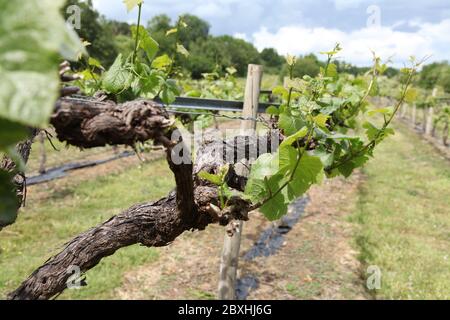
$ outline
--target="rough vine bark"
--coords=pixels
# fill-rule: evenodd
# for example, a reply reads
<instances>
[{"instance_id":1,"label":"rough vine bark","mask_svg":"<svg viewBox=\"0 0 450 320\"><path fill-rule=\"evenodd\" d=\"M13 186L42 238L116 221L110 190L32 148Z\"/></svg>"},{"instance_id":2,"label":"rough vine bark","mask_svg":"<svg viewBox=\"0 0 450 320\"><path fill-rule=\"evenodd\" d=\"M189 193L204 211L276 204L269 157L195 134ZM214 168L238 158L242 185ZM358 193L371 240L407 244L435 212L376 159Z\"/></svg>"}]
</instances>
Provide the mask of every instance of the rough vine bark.
<instances>
[{"instance_id":1,"label":"rough vine bark","mask_svg":"<svg viewBox=\"0 0 450 320\"><path fill-rule=\"evenodd\" d=\"M107 145L132 145L138 141L156 140L165 135L165 129L170 128L173 123L163 109L155 103L151 101L139 100L117 105L113 102L109 101L102 101L67 98L62 98L56 103L56 107L50 121L55 128L58 140L67 142L68 144L82 148L88 148L99 147Z\"/></svg>"},{"instance_id":2,"label":"rough vine bark","mask_svg":"<svg viewBox=\"0 0 450 320\"><path fill-rule=\"evenodd\" d=\"M76 237L66 245L64 249L31 274L29 278L16 290L9 295L8 299L48 299L52 297L66 289L66 282L71 275L68 271L71 266L78 266L83 273L92 268L99 263L102 258L112 255L120 248L138 243L150 247L166 246L176 239L183 232L194 228L201 229L213 220L208 214L207 207L210 203L217 203L216 190L207 187L203 187L196 190L196 201L199 205L200 211L200 218L194 223L188 223L178 213L175 193L156 202L136 205L96 227Z\"/></svg>"},{"instance_id":3,"label":"rough vine bark","mask_svg":"<svg viewBox=\"0 0 450 320\"><path fill-rule=\"evenodd\" d=\"M71 274L67 272L71 266L78 266L83 273L92 268L103 258L113 254L117 250L123 247L139 243L146 246L165 246L171 243L182 233L189 230L202 230L212 223L226 225L233 220L246 220L250 204L239 198L231 199L226 211L217 212L218 198L217 188L195 177L200 170L215 172L227 162L237 163L241 160L249 158L253 149L253 157L270 151L278 142L266 137L237 137L227 141L214 139L204 144L198 152L195 168L190 164L176 164L171 160L175 145L182 143L181 138L176 141L172 139L175 128L165 112L153 102L140 100L120 105L111 102L103 103L65 100L61 99L58 103L51 121L56 130L59 139L80 147L95 147L110 144L129 144L150 139L165 146L169 165L174 174L177 186L176 191L158 201L134 206L100 225L76 237L66 245L64 249L31 274L16 290L8 295L8 299L48 299L63 291ZM229 184L241 190L245 184L245 177L239 177L231 167L228 176ZM232 160L226 159L227 154L236 155Z\"/></svg>"}]
</instances>

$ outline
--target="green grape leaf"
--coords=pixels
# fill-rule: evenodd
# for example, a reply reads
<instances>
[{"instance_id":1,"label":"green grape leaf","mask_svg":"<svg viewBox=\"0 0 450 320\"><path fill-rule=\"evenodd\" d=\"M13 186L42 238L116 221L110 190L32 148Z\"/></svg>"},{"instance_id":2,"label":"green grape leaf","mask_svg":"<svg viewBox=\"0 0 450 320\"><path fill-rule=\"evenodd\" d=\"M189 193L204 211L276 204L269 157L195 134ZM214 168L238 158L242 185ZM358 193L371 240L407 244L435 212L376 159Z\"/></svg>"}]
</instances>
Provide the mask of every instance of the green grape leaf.
<instances>
[{"instance_id":1,"label":"green grape leaf","mask_svg":"<svg viewBox=\"0 0 450 320\"><path fill-rule=\"evenodd\" d=\"M190 55L188 50L181 44L177 44L177 52L181 54L186 57L188 57Z\"/></svg>"},{"instance_id":2,"label":"green grape leaf","mask_svg":"<svg viewBox=\"0 0 450 320\"><path fill-rule=\"evenodd\" d=\"M313 118L314 122L320 127L322 128L326 128L326 126L327 122L330 117L329 115L321 114L319 114Z\"/></svg>"},{"instance_id":3,"label":"green grape leaf","mask_svg":"<svg viewBox=\"0 0 450 320\"><path fill-rule=\"evenodd\" d=\"M288 54L286 57L286 63L290 66L294 66L296 64L297 58L296 56L290 55Z\"/></svg>"},{"instance_id":4,"label":"green grape leaf","mask_svg":"<svg viewBox=\"0 0 450 320\"><path fill-rule=\"evenodd\" d=\"M7 156L15 163L16 167L16 172L19 171L24 172L26 168L25 167L25 163L21 154L17 151L15 146L10 146L4 151Z\"/></svg>"},{"instance_id":5,"label":"green grape leaf","mask_svg":"<svg viewBox=\"0 0 450 320\"><path fill-rule=\"evenodd\" d=\"M414 88L410 88L412 87L408 88L405 95L405 99L404 100L408 103L414 103L416 100L418 96L418 91Z\"/></svg>"},{"instance_id":6,"label":"green grape leaf","mask_svg":"<svg viewBox=\"0 0 450 320\"><path fill-rule=\"evenodd\" d=\"M99 69L104 70L103 66L101 64L97 59L90 57L89 56L88 63L90 66L95 67Z\"/></svg>"},{"instance_id":7,"label":"green grape leaf","mask_svg":"<svg viewBox=\"0 0 450 320\"><path fill-rule=\"evenodd\" d=\"M340 50L339 50L335 49L337 50L328 51L324 51L318 52L322 55L325 55L332 56L336 55Z\"/></svg>"},{"instance_id":8,"label":"green grape leaf","mask_svg":"<svg viewBox=\"0 0 450 320\"><path fill-rule=\"evenodd\" d=\"M308 131L308 128L306 126L294 134L288 137L281 143L280 147L286 146L290 146L291 145L299 139L303 138L307 135Z\"/></svg>"},{"instance_id":9,"label":"green grape leaf","mask_svg":"<svg viewBox=\"0 0 450 320\"><path fill-rule=\"evenodd\" d=\"M284 130L284 134L289 136L294 134L304 127L305 123L300 117L287 114L288 113L282 113L281 115L280 113L279 123L279 127Z\"/></svg>"},{"instance_id":10,"label":"green grape leaf","mask_svg":"<svg viewBox=\"0 0 450 320\"><path fill-rule=\"evenodd\" d=\"M4 171L0 171L0 228L8 225L13 223L16 219L17 215L18 204L18 200L15 191L15 187L12 182L12 175Z\"/></svg>"},{"instance_id":11,"label":"green grape leaf","mask_svg":"<svg viewBox=\"0 0 450 320\"><path fill-rule=\"evenodd\" d=\"M352 136L336 133L328 135L327 134L327 139L338 140L359 140L359 137L355 136Z\"/></svg>"},{"instance_id":12,"label":"green grape leaf","mask_svg":"<svg viewBox=\"0 0 450 320\"><path fill-rule=\"evenodd\" d=\"M276 96L280 96L285 100L287 100L288 94L288 90L282 86L278 86L272 89L272 94Z\"/></svg>"},{"instance_id":13,"label":"green grape leaf","mask_svg":"<svg viewBox=\"0 0 450 320\"><path fill-rule=\"evenodd\" d=\"M274 175L278 171L279 167L279 162L277 154L271 154L267 153L258 157L258 158L252 165L249 179L263 179L270 176Z\"/></svg>"},{"instance_id":14,"label":"green grape leaf","mask_svg":"<svg viewBox=\"0 0 450 320\"><path fill-rule=\"evenodd\" d=\"M334 160L334 153L330 153L325 150L326 149L320 148L318 148L313 151L313 155L320 158L324 167L328 167L332 165Z\"/></svg>"},{"instance_id":15,"label":"green grape leaf","mask_svg":"<svg viewBox=\"0 0 450 320\"><path fill-rule=\"evenodd\" d=\"M297 161L299 154L297 150L291 146L286 144L281 144L279 150L278 149L279 168L279 172L283 174L290 172L293 169L294 165Z\"/></svg>"},{"instance_id":16,"label":"green grape leaf","mask_svg":"<svg viewBox=\"0 0 450 320\"><path fill-rule=\"evenodd\" d=\"M28 131L26 127L11 121L4 119L0 118L0 150L6 151L8 147L13 146L18 142L27 138L28 134Z\"/></svg>"},{"instance_id":17,"label":"green grape leaf","mask_svg":"<svg viewBox=\"0 0 450 320\"><path fill-rule=\"evenodd\" d=\"M161 98L164 103L164 104L169 105L176 101L176 96L173 91L168 88L169 87L164 87L161 94Z\"/></svg>"},{"instance_id":18,"label":"green grape leaf","mask_svg":"<svg viewBox=\"0 0 450 320\"><path fill-rule=\"evenodd\" d=\"M349 177L352 173L354 169L361 167L367 162L369 158L365 155L362 155L344 163L340 166L338 168L339 173L341 173L345 178Z\"/></svg>"},{"instance_id":19,"label":"green grape leaf","mask_svg":"<svg viewBox=\"0 0 450 320\"><path fill-rule=\"evenodd\" d=\"M322 114L329 115L336 111L337 110L343 105L344 101L344 99L335 97L325 97L321 99L317 101L316 101L321 107L320 111Z\"/></svg>"},{"instance_id":20,"label":"green grape leaf","mask_svg":"<svg viewBox=\"0 0 450 320\"><path fill-rule=\"evenodd\" d=\"M188 97L192 97L199 98L202 96L202 92L199 90L191 90L187 92L184 94Z\"/></svg>"},{"instance_id":21,"label":"green grape leaf","mask_svg":"<svg viewBox=\"0 0 450 320\"><path fill-rule=\"evenodd\" d=\"M171 29L166 32L166 36L169 36L170 35L178 32L178 29L177 28L173 28Z\"/></svg>"},{"instance_id":22,"label":"green grape leaf","mask_svg":"<svg viewBox=\"0 0 450 320\"><path fill-rule=\"evenodd\" d=\"M131 88L133 93L135 96L139 96L141 93L142 87L142 83L141 79L140 79L136 77L131 84Z\"/></svg>"},{"instance_id":23,"label":"green grape leaf","mask_svg":"<svg viewBox=\"0 0 450 320\"><path fill-rule=\"evenodd\" d=\"M369 116L373 116L377 114L391 115L393 112L393 107L389 107L385 108L380 108L368 111L367 113Z\"/></svg>"},{"instance_id":24,"label":"green grape leaf","mask_svg":"<svg viewBox=\"0 0 450 320\"><path fill-rule=\"evenodd\" d=\"M59 11L65 1L59 0L27 0L20 3L9 1L2 1L0 5L0 78L2 83L0 87L0 117L26 125L38 127L45 127L48 123L49 117L54 109L54 105L59 93L59 83L58 66L61 60L60 56L70 60L75 60L80 52L84 52L84 48L75 33L67 27Z\"/></svg>"},{"instance_id":25,"label":"green grape leaf","mask_svg":"<svg viewBox=\"0 0 450 320\"><path fill-rule=\"evenodd\" d=\"M155 72L151 72L149 76L144 78L140 79L141 92L139 93L142 95L150 98L154 98L155 95L157 95L162 85L164 84L165 80L162 76Z\"/></svg>"},{"instance_id":26,"label":"green grape leaf","mask_svg":"<svg viewBox=\"0 0 450 320\"><path fill-rule=\"evenodd\" d=\"M270 115L279 115L280 112L278 108L274 106L270 106L266 109L266 113Z\"/></svg>"},{"instance_id":27,"label":"green grape leaf","mask_svg":"<svg viewBox=\"0 0 450 320\"><path fill-rule=\"evenodd\" d=\"M170 79L166 81L166 86L170 88L176 95L178 95L180 94L180 90L177 84L177 81L172 79Z\"/></svg>"},{"instance_id":28,"label":"green grape leaf","mask_svg":"<svg viewBox=\"0 0 450 320\"><path fill-rule=\"evenodd\" d=\"M133 38L139 37L138 38L139 46L146 54L149 60L153 60L157 53L159 49L159 45L150 35L145 27L141 26L139 26L139 34L137 34L138 29L137 26L132 26L131 29Z\"/></svg>"},{"instance_id":29,"label":"green grape leaf","mask_svg":"<svg viewBox=\"0 0 450 320\"><path fill-rule=\"evenodd\" d=\"M108 92L113 93L118 93L130 87L132 80L132 74L124 67L122 59L122 54L119 54L110 69L104 73L103 78L102 84L104 89Z\"/></svg>"},{"instance_id":30,"label":"green grape leaf","mask_svg":"<svg viewBox=\"0 0 450 320\"><path fill-rule=\"evenodd\" d=\"M380 130L375 126L371 123L369 122L365 122L362 127L366 129L366 134L368 138L370 141L375 140L375 139L379 133Z\"/></svg>"},{"instance_id":31,"label":"green grape leaf","mask_svg":"<svg viewBox=\"0 0 450 320\"><path fill-rule=\"evenodd\" d=\"M170 79L168 80L167 80L163 87L162 93L161 94L161 98L163 102L167 105L169 105L174 102L175 102L176 98L176 96L180 94L180 91L177 85L176 81Z\"/></svg>"},{"instance_id":32,"label":"green grape leaf","mask_svg":"<svg viewBox=\"0 0 450 320\"><path fill-rule=\"evenodd\" d=\"M227 66L226 71L229 75L233 75L237 73L237 69L231 66L232 67L228 67Z\"/></svg>"},{"instance_id":33,"label":"green grape leaf","mask_svg":"<svg viewBox=\"0 0 450 320\"><path fill-rule=\"evenodd\" d=\"M181 19L180 19L177 25L182 27L183 28L187 28L188 26L188 24L184 21Z\"/></svg>"},{"instance_id":34,"label":"green grape leaf","mask_svg":"<svg viewBox=\"0 0 450 320\"><path fill-rule=\"evenodd\" d=\"M143 3L143 0L123 0L123 3L126 5L127 9L128 12L132 11L134 8Z\"/></svg>"},{"instance_id":35,"label":"green grape leaf","mask_svg":"<svg viewBox=\"0 0 450 320\"><path fill-rule=\"evenodd\" d=\"M206 180L218 186L222 185L223 183L221 176L219 175L212 174L205 171L202 171L198 173L198 177L204 180Z\"/></svg>"},{"instance_id":36,"label":"green grape leaf","mask_svg":"<svg viewBox=\"0 0 450 320\"><path fill-rule=\"evenodd\" d=\"M279 219L285 215L286 215L288 208L283 195L282 193L279 193L276 195L267 202L262 206L259 209L269 221L274 221Z\"/></svg>"},{"instance_id":37,"label":"green grape leaf","mask_svg":"<svg viewBox=\"0 0 450 320\"><path fill-rule=\"evenodd\" d=\"M253 202L257 202L266 196L266 184L265 180L276 174L279 168L279 161L278 154L276 153L274 154L264 154L258 157L258 158L252 165L248 181L246 185L245 191L245 195L249 197Z\"/></svg>"},{"instance_id":38,"label":"green grape leaf","mask_svg":"<svg viewBox=\"0 0 450 320\"><path fill-rule=\"evenodd\" d=\"M245 197L251 201L251 202L256 203L259 201L263 200L267 193L265 181L262 179L254 179L250 178L247 183L244 192Z\"/></svg>"},{"instance_id":39,"label":"green grape leaf","mask_svg":"<svg viewBox=\"0 0 450 320\"><path fill-rule=\"evenodd\" d=\"M332 63L331 62L328 66L327 71L325 76L327 77L336 78L338 75L337 68L336 64Z\"/></svg>"},{"instance_id":40,"label":"green grape leaf","mask_svg":"<svg viewBox=\"0 0 450 320\"><path fill-rule=\"evenodd\" d=\"M287 78L285 81L285 86L288 88L296 89L296 90L300 91L304 90L305 86L304 81L298 78L291 79ZM284 97L287 99L289 91L287 90L286 89L286 94L282 97Z\"/></svg>"},{"instance_id":41,"label":"green grape leaf","mask_svg":"<svg viewBox=\"0 0 450 320\"><path fill-rule=\"evenodd\" d=\"M158 57L154 59L151 66L152 66L152 68L160 70L163 70L172 64L172 61L170 57L166 54L163 55Z\"/></svg>"},{"instance_id":42,"label":"green grape leaf","mask_svg":"<svg viewBox=\"0 0 450 320\"><path fill-rule=\"evenodd\" d=\"M233 189L230 188L227 184L223 184L222 186L222 190L225 197L229 199L233 197L244 197L244 194L240 191Z\"/></svg>"},{"instance_id":43,"label":"green grape leaf","mask_svg":"<svg viewBox=\"0 0 450 320\"><path fill-rule=\"evenodd\" d=\"M372 84L372 86L370 92L369 91L370 96L374 96L372 97L379 95L380 87L379 89L379 84L377 80L373 80L375 81Z\"/></svg>"},{"instance_id":44,"label":"green grape leaf","mask_svg":"<svg viewBox=\"0 0 450 320\"><path fill-rule=\"evenodd\" d=\"M289 200L293 200L304 194L313 184L321 183L323 176L323 165L321 159L318 157L310 155L306 153L302 156L299 165L295 171L293 179L289 184L287 188L287 195Z\"/></svg>"},{"instance_id":45,"label":"green grape leaf","mask_svg":"<svg viewBox=\"0 0 450 320\"><path fill-rule=\"evenodd\" d=\"M338 167L338 171L346 178L350 176L355 168L355 167L353 163L354 162L348 161L347 162Z\"/></svg>"}]
</instances>

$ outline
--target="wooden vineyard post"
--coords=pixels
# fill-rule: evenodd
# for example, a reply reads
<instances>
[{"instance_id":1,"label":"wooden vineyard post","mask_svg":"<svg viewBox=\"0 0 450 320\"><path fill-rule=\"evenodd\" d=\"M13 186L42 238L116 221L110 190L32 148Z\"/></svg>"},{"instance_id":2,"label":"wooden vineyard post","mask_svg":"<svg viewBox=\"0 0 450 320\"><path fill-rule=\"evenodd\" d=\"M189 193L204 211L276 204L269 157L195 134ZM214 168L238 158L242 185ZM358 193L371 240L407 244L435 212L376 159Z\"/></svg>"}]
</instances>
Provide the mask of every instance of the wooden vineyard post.
<instances>
[{"instance_id":1,"label":"wooden vineyard post","mask_svg":"<svg viewBox=\"0 0 450 320\"><path fill-rule=\"evenodd\" d=\"M39 172L40 174L44 174L46 171L46 162L47 156L46 158L45 141L45 135L44 131L41 131L39 134L40 153L39 160Z\"/></svg>"},{"instance_id":2,"label":"wooden vineyard post","mask_svg":"<svg viewBox=\"0 0 450 320\"><path fill-rule=\"evenodd\" d=\"M225 235L223 249L221 258L218 299L222 300L236 300L236 286L238 262L241 239L243 227L243 222L239 220L237 230L231 238L228 234ZM244 103L242 114L243 117L250 117L256 119L257 115L263 70L263 66L250 64L248 67L248 72L245 90ZM245 135L249 132L255 133L256 127L256 120L244 120L241 124L241 131L245 131Z\"/></svg>"},{"instance_id":3,"label":"wooden vineyard post","mask_svg":"<svg viewBox=\"0 0 450 320\"><path fill-rule=\"evenodd\" d=\"M425 134L428 136L434 136L434 118L434 110L433 106L432 106L428 108L428 112L426 122ZM434 88L432 92L432 96L434 99L437 95L437 88Z\"/></svg>"},{"instance_id":4,"label":"wooden vineyard post","mask_svg":"<svg viewBox=\"0 0 450 320\"><path fill-rule=\"evenodd\" d=\"M449 121L450 120L446 119L444 125L442 136L442 138L444 146L448 146L448 142L449 128Z\"/></svg>"},{"instance_id":5,"label":"wooden vineyard post","mask_svg":"<svg viewBox=\"0 0 450 320\"><path fill-rule=\"evenodd\" d=\"M434 111L433 107L429 107L428 110L426 119L426 123L425 134L428 136L432 136L433 126Z\"/></svg>"},{"instance_id":6,"label":"wooden vineyard post","mask_svg":"<svg viewBox=\"0 0 450 320\"><path fill-rule=\"evenodd\" d=\"M407 110L407 105L404 103L402 106L400 117L403 119L405 118Z\"/></svg>"},{"instance_id":7,"label":"wooden vineyard post","mask_svg":"<svg viewBox=\"0 0 450 320\"><path fill-rule=\"evenodd\" d=\"M416 124L416 109L417 111L416 105L417 104L413 103L412 110L411 125L412 123L413 128L415 128Z\"/></svg>"}]
</instances>

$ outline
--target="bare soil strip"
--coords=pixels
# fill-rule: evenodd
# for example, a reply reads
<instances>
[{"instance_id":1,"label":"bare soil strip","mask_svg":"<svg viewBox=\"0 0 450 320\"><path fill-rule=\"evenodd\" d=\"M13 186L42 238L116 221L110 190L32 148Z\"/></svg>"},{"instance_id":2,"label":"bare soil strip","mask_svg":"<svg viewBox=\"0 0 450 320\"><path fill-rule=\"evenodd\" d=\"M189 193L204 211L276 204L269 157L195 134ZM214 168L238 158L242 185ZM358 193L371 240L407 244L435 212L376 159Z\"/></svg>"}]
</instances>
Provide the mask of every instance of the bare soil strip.
<instances>
[{"instance_id":1,"label":"bare soil strip","mask_svg":"<svg viewBox=\"0 0 450 320\"><path fill-rule=\"evenodd\" d=\"M309 192L310 201L302 218L286 236L283 246L275 255L268 257L259 257L251 261L240 259L239 279L251 276L258 279L258 288L250 292L248 299L369 299L370 295L366 293L363 281L360 276L361 266L352 247L352 226L347 220L348 215L352 213L354 209L360 176L357 175L348 181L337 179L326 181L323 185L315 187ZM160 249L160 258L151 264L131 270L125 274L123 286L116 291L117 297L123 299L216 299L220 255L224 232L221 228L213 226L202 232L186 233L169 247ZM258 213L254 213L245 227L241 253L242 258L259 238L262 232L272 225Z\"/></svg>"}]
</instances>

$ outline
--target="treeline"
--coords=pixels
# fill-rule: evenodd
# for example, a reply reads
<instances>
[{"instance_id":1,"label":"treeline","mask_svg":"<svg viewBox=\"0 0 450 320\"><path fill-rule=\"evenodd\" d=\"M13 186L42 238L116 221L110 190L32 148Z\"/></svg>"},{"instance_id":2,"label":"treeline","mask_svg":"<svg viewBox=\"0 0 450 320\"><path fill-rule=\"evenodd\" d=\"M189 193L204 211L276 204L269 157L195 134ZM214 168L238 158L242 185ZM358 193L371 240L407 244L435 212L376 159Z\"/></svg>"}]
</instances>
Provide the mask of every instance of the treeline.
<instances>
[{"instance_id":1,"label":"treeline","mask_svg":"<svg viewBox=\"0 0 450 320\"><path fill-rule=\"evenodd\" d=\"M279 75L282 77L287 75L285 60L274 48L266 48L260 52L249 42L226 35L220 36L211 36L209 23L194 15L186 14L180 18L189 26L177 33L178 39L190 53L188 58L176 52L176 38L166 36L167 32L176 26L177 21L173 21L166 15L159 15L152 18L146 26L152 36L159 44L161 53L176 57L178 65L185 74L195 79L201 78L204 73L216 72L220 74L225 72L228 67L233 66L237 71L237 76L245 76L248 64L252 63L265 65L266 73ZM81 22L81 29L77 31L82 39L90 43L87 49L91 55L100 61L104 67L109 67L120 52L126 57L133 52L134 42L131 36L130 25L125 22L108 20L93 8L92 1L67 0L67 5L77 5L82 9ZM445 92L450 93L450 66L448 62L436 62L423 67L416 84L425 89L432 89L439 85ZM293 72L295 77L301 77L305 75L316 76L325 64L314 54L308 54L298 58ZM369 67L358 67L342 61L336 61L338 72L356 75L366 73ZM389 68L385 73L389 78L399 75L399 69Z\"/></svg>"},{"instance_id":2,"label":"treeline","mask_svg":"<svg viewBox=\"0 0 450 320\"><path fill-rule=\"evenodd\" d=\"M283 76L287 74L285 67L285 59L273 48L267 48L260 52L249 42L226 35L220 36L214 36L210 34L210 27L209 23L194 15L186 14L180 17L189 27L177 33L178 39L190 53L188 58L176 53L176 38L166 36L167 32L176 26L177 21L173 21L166 15L159 15L150 20L146 26L152 37L160 44L160 52L176 57L177 63L185 73L195 79L201 78L202 74L214 72L223 73L228 67L233 66L237 71L237 76L245 76L248 64L252 63L264 65L267 73ZM81 29L77 31L81 38L91 43L87 48L90 54L97 59L106 67L110 66L120 52L126 57L133 51L134 43L131 37L130 25L125 22L107 20L94 9L91 0L84 1L76 0L67 0L67 5L78 5L82 9L81 22ZM324 65L314 53L299 57L293 75L300 78L304 75L316 76ZM354 74L360 74L366 72L369 68L362 68L338 61L338 71ZM389 74L394 75L397 71L392 69Z\"/></svg>"},{"instance_id":3,"label":"treeline","mask_svg":"<svg viewBox=\"0 0 450 320\"><path fill-rule=\"evenodd\" d=\"M441 86L446 93L450 93L450 66L448 62L444 61L445 62L437 62L429 64L424 66L420 74L418 82L419 86L425 89L433 89L437 86Z\"/></svg>"}]
</instances>

